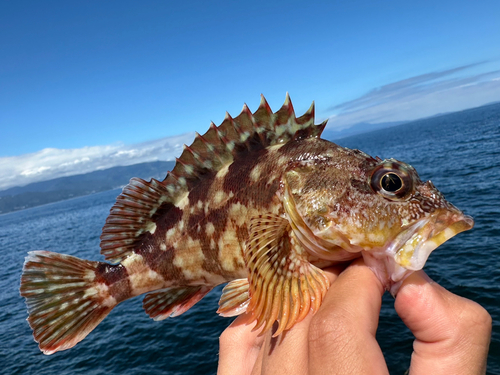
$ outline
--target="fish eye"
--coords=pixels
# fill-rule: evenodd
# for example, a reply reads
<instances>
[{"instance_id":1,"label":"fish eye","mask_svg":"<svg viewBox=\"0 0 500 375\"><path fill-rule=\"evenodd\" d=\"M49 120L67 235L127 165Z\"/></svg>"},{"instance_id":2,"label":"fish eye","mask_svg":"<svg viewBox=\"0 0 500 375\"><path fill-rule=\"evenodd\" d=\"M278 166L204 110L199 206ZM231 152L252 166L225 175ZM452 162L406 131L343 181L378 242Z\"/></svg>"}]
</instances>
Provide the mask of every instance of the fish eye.
<instances>
[{"instance_id":1,"label":"fish eye","mask_svg":"<svg viewBox=\"0 0 500 375\"><path fill-rule=\"evenodd\" d=\"M412 179L407 168L402 164L393 159L389 159L384 161L375 168L370 177L370 185L373 191L390 200L404 200L409 196L413 188Z\"/></svg>"},{"instance_id":2,"label":"fish eye","mask_svg":"<svg viewBox=\"0 0 500 375\"><path fill-rule=\"evenodd\" d=\"M389 192L396 192L403 187L403 182L401 178L396 174L392 172L389 172L382 176L380 183L382 188L386 191Z\"/></svg>"}]
</instances>

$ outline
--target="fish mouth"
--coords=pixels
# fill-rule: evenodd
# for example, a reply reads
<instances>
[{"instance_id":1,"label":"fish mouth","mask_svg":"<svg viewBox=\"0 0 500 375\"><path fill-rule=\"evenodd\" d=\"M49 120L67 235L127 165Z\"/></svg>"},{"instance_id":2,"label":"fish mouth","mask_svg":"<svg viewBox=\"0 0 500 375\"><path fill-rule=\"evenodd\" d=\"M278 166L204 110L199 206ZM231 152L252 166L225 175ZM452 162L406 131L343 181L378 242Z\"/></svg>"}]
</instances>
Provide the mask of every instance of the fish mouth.
<instances>
[{"instance_id":1,"label":"fish mouth","mask_svg":"<svg viewBox=\"0 0 500 375\"><path fill-rule=\"evenodd\" d=\"M474 224L474 220L469 216L464 214L459 210L454 208L452 209L438 209L430 215L418 221L407 228L396 237L389 245L386 252L393 255L396 266L391 278L395 282L399 281L405 277L409 271L414 271L421 270L424 266L431 252L445 242L459 233L471 229Z\"/></svg>"}]
</instances>

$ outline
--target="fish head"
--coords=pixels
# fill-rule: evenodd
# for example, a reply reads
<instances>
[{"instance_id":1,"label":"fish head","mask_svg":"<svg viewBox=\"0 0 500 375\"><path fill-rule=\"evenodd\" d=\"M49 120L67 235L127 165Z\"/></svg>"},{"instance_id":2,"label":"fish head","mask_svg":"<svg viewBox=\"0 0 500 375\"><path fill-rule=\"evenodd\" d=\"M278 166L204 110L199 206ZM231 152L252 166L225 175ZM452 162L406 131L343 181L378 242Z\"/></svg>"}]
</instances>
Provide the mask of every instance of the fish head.
<instances>
[{"instance_id":1,"label":"fish head","mask_svg":"<svg viewBox=\"0 0 500 375\"><path fill-rule=\"evenodd\" d=\"M386 288L392 291L412 272L423 268L431 252L443 243L459 233L472 228L474 224L473 219L448 202L431 181L422 182L413 166L394 159L375 159L359 151L343 149L340 160L299 166L291 169L286 173L285 209L289 216L293 230L306 249L315 257L337 261L349 260L362 255L366 263L376 274Z\"/></svg>"}]
</instances>

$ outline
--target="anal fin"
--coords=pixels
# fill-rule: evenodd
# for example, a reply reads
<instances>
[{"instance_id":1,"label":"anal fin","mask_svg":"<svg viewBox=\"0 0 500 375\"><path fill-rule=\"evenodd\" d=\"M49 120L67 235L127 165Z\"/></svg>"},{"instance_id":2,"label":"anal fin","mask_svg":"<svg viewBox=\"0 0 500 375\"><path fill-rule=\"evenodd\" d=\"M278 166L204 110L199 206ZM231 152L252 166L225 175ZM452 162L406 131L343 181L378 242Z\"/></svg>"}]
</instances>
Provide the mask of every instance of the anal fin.
<instances>
[{"instance_id":1,"label":"anal fin","mask_svg":"<svg viewBox=\"0 0 500 375\"><path fill-rule=\"evenodd\" d=\"M186 287L177 287L165 289L147 294L143 301L143 307L149 316L156 321L163 320L169 317L173 317L181 315L202 299L212 288L207 286L188 286Z\"/></svg>"},{"instance_id":2,"label":"anal fin","mask_svg":"<svg viewBox=\"0 0 500 375\"><path fill-rule=\"evenodd\" d=\"M230 282L224 287L222 293L221 297L219 301L219 308L217 311L218 314L224 317L231 317L239 315L245 312L250 301L248 292L249 286L248 279L238 279Z\"/></svg>"}]
</instances>

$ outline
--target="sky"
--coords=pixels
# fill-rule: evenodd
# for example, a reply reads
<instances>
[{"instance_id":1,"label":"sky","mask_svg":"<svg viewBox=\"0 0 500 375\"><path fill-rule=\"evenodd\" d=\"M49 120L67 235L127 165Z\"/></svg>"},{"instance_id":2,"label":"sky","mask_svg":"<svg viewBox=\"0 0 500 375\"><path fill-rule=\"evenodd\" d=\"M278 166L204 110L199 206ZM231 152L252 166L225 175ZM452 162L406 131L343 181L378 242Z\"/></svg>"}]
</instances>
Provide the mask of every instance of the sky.
<instances>
[{"instance_id":1,"label":"sky","mask_svg":"<svg viewBox=\"0 0 500 375\"><path fill-rule=\"evenodd\" d=\"M288 91L298 116L315 101L317 122L329 118L329 129L346 129L360 122L374 123L410 120L473 107L500 100L500 2L485 0L480 2L424 0L418 2L376 1L162 1L21 1L0 1L0 190L46 179L149 160L171 160L181 152L183 143L191 143L195 131L205 133L211 121L219 125L227 111L236 117L245 102L254 111L263 93L274 111L280 108Z\"/></svg>"}]
</instances>

